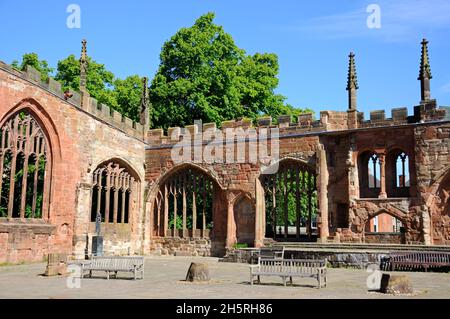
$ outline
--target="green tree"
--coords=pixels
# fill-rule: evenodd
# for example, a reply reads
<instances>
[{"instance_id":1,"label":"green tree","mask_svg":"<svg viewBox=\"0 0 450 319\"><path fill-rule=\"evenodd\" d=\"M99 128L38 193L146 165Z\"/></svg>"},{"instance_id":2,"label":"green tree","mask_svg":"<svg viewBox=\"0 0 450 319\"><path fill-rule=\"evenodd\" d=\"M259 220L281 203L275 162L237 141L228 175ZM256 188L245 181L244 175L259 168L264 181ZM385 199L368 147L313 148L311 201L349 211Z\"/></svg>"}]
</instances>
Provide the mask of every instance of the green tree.
<instances>
[{"instance_id":1,"label":"green tree","mask_svg":"<svg viewBox=\"0 0 450 319\"><path fill-rule=\"evenodd\" d=\"M133 75L123 79L116 79L114 82L114 92L115 98L119 107L118 111L124 115L128 117L137 122L140 120L140 105L143 88L142 78L137 75Z\"/></svg>"},{"instance_id":2,"label":"green tree","mask_svg":"<svg viewBox=\"0 0 450 319\"><path fill-rule=\"evenodd\" d=\"M237 47L232 37L219 26L213 23L214 13L209 13L200 17L191 28L181 28L171 39L164 44L161 52L159 69L152 82L150 90L150 99L152 103L152 124L156 127L185 126L193 123L194 119L201 119L205 122L219 122L242 117L255 118L262 115L292 114L296 112L292 107L284 105L284 97L273 92L278 85L278 57L274 54L262 54L258 53L252 56L246 55L245 51Z\"/></svg>"},{"instance_id":3,"label":"green tree","mask_svg":"<svg viewBox=\"0 0 450 319\"><path fill-rule=\"evenodd\" d=\"M120 108L115 97L114 90L114 74L106 69L105 65L96 62L92 58L88 57L87 83L86 84L89 94L101 103L108 105L118 111ZM71 55L66 58L58 62L55 80L56 80L62 83L64 89L71 89L79 91L80 71L80 61L73 55Z\"/></svg>"},{"instance_id":4,"label":"green tree","mask_svg":"<svg viewBox=\"0 0 450 319\"><path fill-rule=\"evenodd\" d=\"M14 60L12 63L12 67L20 71L25 71L27 66L31 66L37 70L41 75L41 80L46 81L53 72L54 70L53 68L49 67L48 62L45 60L40 60L37 54L38 53L27 53L22 56L22 60L20 64L20 66L18 60Z\"/></svg>"}]
</instances>

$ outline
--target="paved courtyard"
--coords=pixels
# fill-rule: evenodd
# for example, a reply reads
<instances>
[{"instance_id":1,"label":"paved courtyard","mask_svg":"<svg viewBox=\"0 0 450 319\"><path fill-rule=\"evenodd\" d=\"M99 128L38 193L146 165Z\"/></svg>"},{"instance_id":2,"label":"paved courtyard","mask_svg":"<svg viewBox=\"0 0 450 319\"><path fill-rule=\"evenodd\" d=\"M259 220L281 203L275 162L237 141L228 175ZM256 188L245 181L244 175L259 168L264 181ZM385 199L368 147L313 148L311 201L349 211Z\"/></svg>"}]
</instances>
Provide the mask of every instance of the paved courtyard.
<instances>
[{"instance_id":1,"label":"paved courtyard","mask_svg":"<svg viewBox=\"0 0 450 319\"><path fill-rule=\"evenodd\" d=\"M281 278L275 277L263 277L261 285L249 285L249 267L245 264L222 263L216 258L166 257L147 257L145 263L145 280L114 279L106 280L102 272L95 274L97 278L92 279L88 278L82 280L80 288L67 288L67 277L45 277L41 275L45 269L44 263L0 267L0 298L56 298L60 299L81 298L215 298L226 299L230 298L241 299L249 298L253 299L274 298L280 299L297 298L301 299L306 298L450 298L450 273L406 273L411 279L415 292L413 296L389 296L374 292L369 292L366 284L367 278L370 274L364 270L348 269L328 269L328 287L319 290L316 285L317 281L307 278L300 278L294 279L294 286L282 287ZM207 263L210 269L211 283L196 284L184 282L185 276L191 262ZM123 274L118 278L130 278L130 274Z\"/></svg>"}]
</instances>

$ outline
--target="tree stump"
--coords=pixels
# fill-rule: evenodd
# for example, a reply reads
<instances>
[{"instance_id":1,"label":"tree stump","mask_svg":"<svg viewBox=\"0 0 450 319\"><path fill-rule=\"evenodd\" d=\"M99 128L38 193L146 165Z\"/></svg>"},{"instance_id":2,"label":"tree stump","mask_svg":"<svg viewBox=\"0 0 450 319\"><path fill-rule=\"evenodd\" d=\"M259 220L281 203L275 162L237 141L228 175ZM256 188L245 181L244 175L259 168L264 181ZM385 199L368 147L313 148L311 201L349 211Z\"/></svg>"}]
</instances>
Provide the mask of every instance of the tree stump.
<instances>
[{"instance_id":1,"label":"tree stump","mask_svg":"<svg viewBox=\"0 0 450 319\"><path fill-rule=\"evenodd\" d=\"M396 275L384 274L382 275L380 291L386 294L413 294L413 288L411 283L409 279L406 275Z\"/></svg>"},{"instance_id":2,"label":"tree stump","mask_svg":"<svg viewBox=\"0 0 450 319\"><path fill-rule=\"evenodd\" d=\"M49 254L48 255L48 262L44 275L46 276L50 276L65 275L67 272L67 254L53 253Z\"/></svg>"},{"instance_id":3,"label":"tree stump","mask_svg":"<svg viewBox=\"0 0 450 319\"><path fill-rule=\"evenodd\" d=\"M186 281L193 282L205 282L210 280L209 272L208 268L206 264L198 263L191 263L191 264L187 273L186 277Z\"/></svg>"}]
</instances>

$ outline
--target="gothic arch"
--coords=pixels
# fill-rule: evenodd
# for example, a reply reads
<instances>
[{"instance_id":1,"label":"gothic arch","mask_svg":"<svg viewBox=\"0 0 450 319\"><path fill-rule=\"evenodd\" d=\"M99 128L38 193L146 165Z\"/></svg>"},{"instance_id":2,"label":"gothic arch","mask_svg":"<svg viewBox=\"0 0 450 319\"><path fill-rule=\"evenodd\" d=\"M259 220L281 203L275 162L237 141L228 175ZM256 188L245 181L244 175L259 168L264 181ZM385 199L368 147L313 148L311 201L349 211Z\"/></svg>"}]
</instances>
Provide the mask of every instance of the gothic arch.
<instances>
[{"instance_id":1,"label":"gothic arch","mask_svg":"<svg viewBox=\"0 0 450 319\"><path fill-rule=\"evenodd\" d=\"M273 163L269 166L262 170L259 177L269 174L273 173L279 166L285 163L288 163L299 164L307 168L312 172L316 170L314 163L310 163L311 159L303 158L298 158L290 156L286 156L277 160L277 161Z\"/></svg>"},{"instance_id":2,"label":"gothic arch","mask_svg":"<svg viewBox=\"0 0 450 319\"><path fill-rule=\"evenodd\" d=\"M431 181L430 182L430 193L434 195L439 191L440 186L446 184L446 182L450 180L450 166L448 167ZM431 204L428 200L427 203L428 207Z\"/></svg>"},{"instance_id":3,"label":"gothic arch","mask_svg":"<svg viewBox=\"0 0 450 319\"><path fill-rule=\"evenodd\" d=\"M122 167L123 167L129 171L131 175L135 178L135 180L140 182L143 180L138 172L128 160L120 157L107 157L109 158L104 158L98 161L97 162L97 163L92 165L92 167L96 168L109 162L113 162L117 163Z\"/></svg>"},{"instance_id":4,"label":"gothic arch","mask_svg":"<svg viewBox=\"0 0 450 319\"><path fill-rule=\"evenodd\" d=\"M225 189L218 179L214 172L199 165L192 163L182 163L176 165L162 173L149 187L148 192L146 196L146 203L152 203L155 197L158 193L160 186L164 184L164 182L171 178L175 174L190 168L198 171L204 174L213 180L218 187L219 187L221 191Z\"/></svg>"},{"instance_id":5,"label":"gothic arch","mask_svg":"<svg viewBox=\"0 0 450 319\"><path fill-rule=\"evenodd\" d=\"M295 235L296 240L302 240L302 236L306 235L308 240L314 240L314 225L317 212L316 167L310 162L303 158L296 158L289 156L281 159L264 170L259 176L256 181L256 188L258 192L257 206L259 214L257 220L265 230L265 234L274 238L282 238L286 239Z\"/></svg>"},{"instance_id":6,"label":"gothic arch","mask_svg":"<svg viewBox=\"0 0 450 319\"><path fill-rule=\"evenodd\" d=\"M141 194L140 193L141 189L140 185L141 181L139 175L130 164L119 158L109 158L111 159L101 161L95 168L91 174L92 182L91 213L91 222L100 221L105 223L124 224L132 224L139 212Z\"/></svg>"},{"instance_id":7,"label":"gothic arch","mask_svg":"<svg viewBox=\"0 0 450 319\"><path fill-rule=\"evenodd\" d=\"M234 199L233 204L234 221L236 232L236 237L237 243L243 244L247 244L249 246L253 246L255 242L256 226L256 212L255 201L249 195L245 193L241 193Z\"/></svg>"},{"instance_id":8,"label":"gothic arch","mask_svg":"<svg viewBox=\"0 0 450 319\"><path fill-rule=\"evenodd\" d=\"M210 171L200 166L190 163L183 163L173 167L162 175L157 180L151 187L147 195L146 204L150 205L151 219L151 232L152 236L161 237L196 237L209 238L215 224L220 222L216 220L219 202L213 198L218 198L223 192L223 188Z\"/></svg>"},{"instance_id":9,"label":"gothic arch","mask_svg":"<svg viewBox=\"0 0 450 319\"><path fill-rule=\"evenodd\" d=\"M398 209L390 205L388 207L377 210L378 211L368 213L367 217L363 224L365 224L371 219L381 214L385 213L389 215L398 219L399 220L404 224L406 223L406 219L407 215L405 213Z\"/></svg>"},{"instance_id":10,"label":"gothic arch","mask_svg":"<svg viewBox=\"0 0 450 319\"><path fill-rule=\"evenodd\" d=\"M38 123L44 132L48 140L50 147L50 151L52 155L52 160L57 160L61 159L61 145L57 128L54 122L49 114L45 109L38 101L33 98L25 98L20 101L12 107L9 111L4 114L2 119L0 122L0 127L3 126L5 121L15 114L22 111L30 113L33 117Z\"/></svg>"},{"instance_id":11,"label":"gothic arch","mask_svg":"<svg viewBox=\"0 0 450 319\"><path fill-rule=\"evenodd\" d=\"M253 204L257 203L256 202L256 198L254 198L250 192L243 191L239 190L229 190L232 191L237 191L238 193L238 195L234 196L232 200L231 204L234 205L239 201L243 200L244 199L249 201Z\"/></svg>"},{"instance_id":12,"label":"gothic arch","mask_svg":"<svg viewBox=\"0 0 450 319\"><path fill-rule=\"evenodd\" d=\"M5 215L10 218L42 218L48 221L51 198L53 167L53 150L52 137L45 125L46 119L41 119L40 114L35 111L44 111L35 100L27 99L22 101L5 114L0 123L1 138L0 153L0 167L1 173L0 188L2 207L1 215ZM5 171L8 171L5 178ZM57 146L59 141L55 141Z\"/></svg>"}]
</instances>

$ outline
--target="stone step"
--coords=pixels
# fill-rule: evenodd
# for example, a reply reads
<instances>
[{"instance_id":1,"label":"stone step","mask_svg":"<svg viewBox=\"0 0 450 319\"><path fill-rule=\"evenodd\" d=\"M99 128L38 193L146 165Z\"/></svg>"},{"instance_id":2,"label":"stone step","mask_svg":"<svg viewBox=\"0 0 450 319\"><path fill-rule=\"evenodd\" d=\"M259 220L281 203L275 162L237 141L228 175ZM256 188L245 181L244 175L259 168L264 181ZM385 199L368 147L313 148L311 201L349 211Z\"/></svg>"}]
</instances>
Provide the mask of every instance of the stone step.
<instances>
[{"instance_id":1,"label":"stone step","mask_svg":"<svg viewBox=\"0 0 450 319\"><path fill-rule=\"evenodd\" d=\"M322 243L289 242L276 242L271 245L277 247L284 246L285 248L302 249L337 249L360 250L369 250L396 251L400 250L423 251L433 251L450 252L450 246L439 246L435 245L431 246L419 245L401 245L379 244L364 244L356 243L352 244L346 243L336 243L332 242Z\"/></svg>"}]
</instances>

